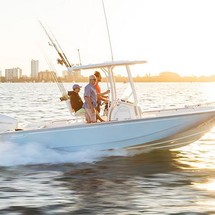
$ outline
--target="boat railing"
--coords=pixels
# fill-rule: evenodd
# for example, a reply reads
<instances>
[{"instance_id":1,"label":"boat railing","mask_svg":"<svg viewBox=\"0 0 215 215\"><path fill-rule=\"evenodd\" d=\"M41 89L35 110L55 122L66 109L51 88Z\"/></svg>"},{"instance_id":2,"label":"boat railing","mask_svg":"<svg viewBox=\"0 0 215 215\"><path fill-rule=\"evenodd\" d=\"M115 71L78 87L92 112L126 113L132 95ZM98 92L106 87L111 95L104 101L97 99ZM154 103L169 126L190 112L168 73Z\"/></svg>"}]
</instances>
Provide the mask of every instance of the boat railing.
<instances>
[{"instance_id":1,"label":"boat railing","mask_svg":"<svg viewBox=\"0 0 215 215\"><path fill-rule=\"evenodd\" d=\"M157 114L159 115L164 114L165 116L168 112L169 115L171 111L171 114L174 114L178 112L183 113L189 113L194 111L198 109L200 111L204 111L215 110L214 106L215 104L215 102L211 102L209 103L205 103L194 105L185 105L184 107L172 108L166 109L168 108L162 109L156 109L148 111L142 111L142 116L144 117L153 116L151 115L157 116Z\"/></svg>"},{"instance_id":2,"label":"boat railing","mask_svg":"<svg viewBox=\"0 0 215 215\"><path fill-rule=\"evenodd\" d=\"M186 108L190 108L203 107L207 107L214 106L215 104L215 102L209 102L205 103L192 105L185 105Z\"/></svg>"}]
</instances>

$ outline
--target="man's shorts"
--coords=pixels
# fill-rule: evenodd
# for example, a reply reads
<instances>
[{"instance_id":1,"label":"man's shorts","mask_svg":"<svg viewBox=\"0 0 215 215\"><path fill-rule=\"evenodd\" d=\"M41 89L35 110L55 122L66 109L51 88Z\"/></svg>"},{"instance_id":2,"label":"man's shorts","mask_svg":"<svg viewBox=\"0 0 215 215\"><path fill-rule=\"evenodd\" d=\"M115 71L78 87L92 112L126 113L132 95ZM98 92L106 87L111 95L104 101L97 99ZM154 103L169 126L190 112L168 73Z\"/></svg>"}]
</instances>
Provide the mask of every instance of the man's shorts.
<instances>
[{"instance_id":1,"label":"man's shorts","mask_svg":"<svg viewBox=\"0 0 215 215\"><path fill-rule=\"evenodd\" d=\"M92 113L91 109L89 109L85 108L85 117L87 122L90 123L95 123L96 121L96 112L94 113Z\"/></svg>"}]
</instances>

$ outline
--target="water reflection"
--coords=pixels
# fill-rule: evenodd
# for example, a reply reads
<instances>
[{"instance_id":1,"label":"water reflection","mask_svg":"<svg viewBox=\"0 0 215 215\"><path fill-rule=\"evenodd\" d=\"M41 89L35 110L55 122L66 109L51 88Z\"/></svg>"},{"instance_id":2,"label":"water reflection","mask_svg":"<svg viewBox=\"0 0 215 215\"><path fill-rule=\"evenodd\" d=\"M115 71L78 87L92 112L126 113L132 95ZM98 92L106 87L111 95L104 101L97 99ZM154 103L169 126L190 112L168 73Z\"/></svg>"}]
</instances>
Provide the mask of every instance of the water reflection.
<instances>
[{"instance_id":1,"label":"water reflection","mask_svg":"<svg viewBox=\"0 0 215 215\"><path fill-rule=\"evenodd\" d=\"M214 176L215 174L212 169L202 171L191 165L196 162L193 157L189 158L188 154L193 154L188 150L192 150L193 145L189 148L184 148L180 150L168 151L155 151L126 157L118 156L108 157L98 162L90 163L47 165L37 165L6 168L1 169L1 178L0 189L3 193L1 200L0 212L16 211L11 205L15 205L21 211L32 211L32 207L38 214L48 212L54 214L62 214L66 211L71 214L161 214L179 213L194 212L205 213L209 210L215 210L213 187L215 183ZM8 186L8 182L10 185L10 190L5 190Z\"/></svg>"},{"instance_id":2,"label":"water reflection","mask_svg":"<svg viewBox=\"0 0 215 215\"><path fill-rule=\"evenodd\" d=\"M185 147L180 149L180 153L178 155L178 162L185 166L183 167L185 168L198 169L215 169L215 153L214 155L215 147L215 143L214 145L215 139L215 128L212 128L210 132L205 135L198 141Z\"/></svg>"},{"instance_id":3,"label":"water reflection","mask_svg":"<svg viewBox=\"0 0 215 215\"><path fill-rule=\"evenodd\" d=\"M206 209L206 211L213 211L212 214L213 214L215 207L215 192L214 194L215 186L215 153L214 155L215 147L215 128L214 128L198 141L181 149L177 155L177 159L180 167L186 171L191 171L191 185L197 195L196 200L196 204L199 208L202 207Z\"/></svg>"},{"instance_id":4,"label":"water reflection","mask_svg":"<svg viewBox=\"0 0 215 215\"><path fill-rule=\"evenodd\" d=\"M163 151L150 152L152 153L141 154L131 157L112 157L96 163L92 165L87 165L85 164L74 167L68 166L62 177L57 180L65 181L64 185L70 190L72 189L79 197L79 201L92 212L98 211L98 208L102 208L101 214L112 211L112 214L135 211L138 215L144 212L154 212L154 214L159 214L161 210L157 207L163 207L166 203L166 198L171 199L171 201L180 202L179 199L185 197L191 191L186 191L185 186L190 185L191 181L189 177L183 177L187 175L185 174L181 176L177 172L179 169L177 160L175 159L177 152ZM76 211L76 213L81 214L82 209ZM152 201L156 198L156 202ZM160 198L161 195L165 198ZM181 197L178 196L179 192ZM185 205L181 202L180 204Z\"/></svg>"}]
</instances>

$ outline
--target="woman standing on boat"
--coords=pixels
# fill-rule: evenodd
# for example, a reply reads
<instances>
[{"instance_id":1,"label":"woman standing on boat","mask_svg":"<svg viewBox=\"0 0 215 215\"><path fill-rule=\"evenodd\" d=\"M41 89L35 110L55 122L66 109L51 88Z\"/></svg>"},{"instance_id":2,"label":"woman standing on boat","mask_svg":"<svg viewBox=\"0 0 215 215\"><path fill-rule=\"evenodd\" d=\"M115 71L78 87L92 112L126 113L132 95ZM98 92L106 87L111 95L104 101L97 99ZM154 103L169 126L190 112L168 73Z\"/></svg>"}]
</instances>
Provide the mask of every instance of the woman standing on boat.
<instances>
[{"instance_id":1,"label":"woman standing on boat","mask_svg":"<svg viewBox=\"0 0 215 215\"><path fill-rule=\"evenodd\" d=\"M97 105L96 109L98 113L99 114L100 112L100 108L102 101L106 104L108 103L108 96L105 95L111 92L109 91L111 90L104 91L106 92L101 92L101 89L99 85L99 81L100 83L102 79L102 77L99 71L95 71L94 74L95 75L97 80L95 86L95 87L97 94ZM103 121L100 116L98 115L98 120Z\"/></svg>"}]
</instances>

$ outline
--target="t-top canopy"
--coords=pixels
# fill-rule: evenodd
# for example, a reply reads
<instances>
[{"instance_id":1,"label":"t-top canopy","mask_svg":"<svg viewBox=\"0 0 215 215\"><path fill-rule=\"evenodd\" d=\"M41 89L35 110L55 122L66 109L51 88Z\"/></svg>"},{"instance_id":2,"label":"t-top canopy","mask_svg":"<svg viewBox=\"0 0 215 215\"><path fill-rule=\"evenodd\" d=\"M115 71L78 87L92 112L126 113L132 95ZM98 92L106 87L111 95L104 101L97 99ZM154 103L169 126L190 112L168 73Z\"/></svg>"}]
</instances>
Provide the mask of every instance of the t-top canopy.
<instances>
[{"instance_id":1,"label":"t-top canopy","mask_svg":"<svg viewBox=\"0 0 215 215\"><path fill-rule=\"evenodd\" d=\"M71 67L67 68L72 71L80 70L95 69L108 67L117 66L125 66L129 65L142 64L147 63L147 61L139 60L135 61L112 61L96 64L81 65L79 66L75 65Z\"/></svg>"}]
</instances>

